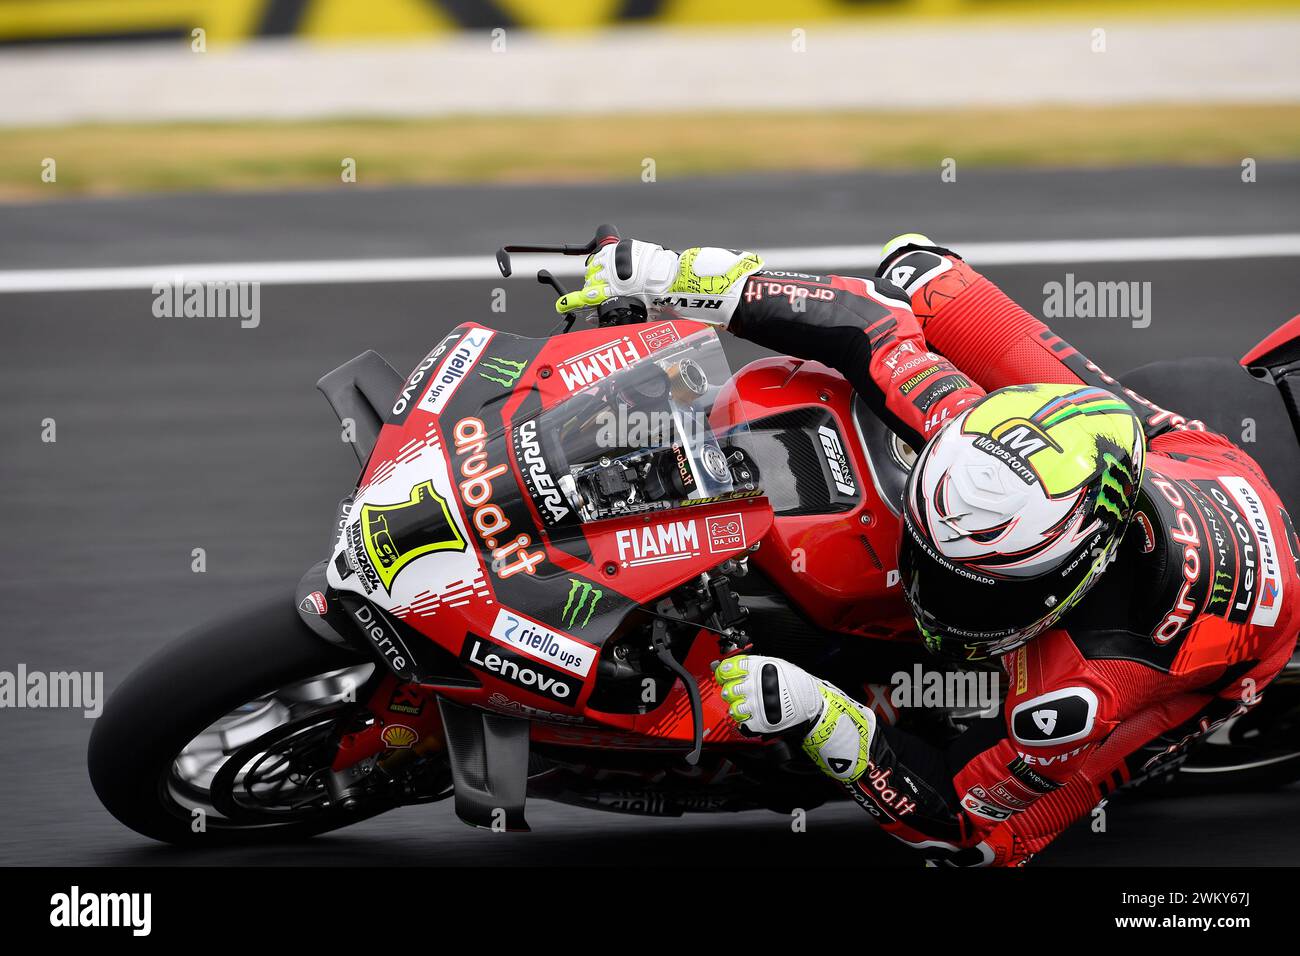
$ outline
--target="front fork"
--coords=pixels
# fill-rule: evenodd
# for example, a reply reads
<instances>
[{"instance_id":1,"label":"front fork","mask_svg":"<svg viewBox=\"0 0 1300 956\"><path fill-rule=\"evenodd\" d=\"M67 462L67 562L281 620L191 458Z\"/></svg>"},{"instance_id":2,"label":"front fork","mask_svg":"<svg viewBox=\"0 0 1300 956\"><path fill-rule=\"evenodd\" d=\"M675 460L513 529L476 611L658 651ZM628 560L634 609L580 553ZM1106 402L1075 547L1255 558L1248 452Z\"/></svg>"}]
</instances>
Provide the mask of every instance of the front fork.
<instances>
[{"instance_id":1,"label":"front fork","mask_svg":"<svg viewBox=\"0 0 1300 956\"><path fill-rule=\"evenodd\" d=\"M327 783L333 800L344 806L355 805L361 792L366 789L370 777L377 771L392 777L416 757L445 750L446 742L434 688L430 686L402 681L391 673L385 673L365 703L365 709L375 718L364 729L343 734L340 738Z\"/></svg>"}]
</instances>

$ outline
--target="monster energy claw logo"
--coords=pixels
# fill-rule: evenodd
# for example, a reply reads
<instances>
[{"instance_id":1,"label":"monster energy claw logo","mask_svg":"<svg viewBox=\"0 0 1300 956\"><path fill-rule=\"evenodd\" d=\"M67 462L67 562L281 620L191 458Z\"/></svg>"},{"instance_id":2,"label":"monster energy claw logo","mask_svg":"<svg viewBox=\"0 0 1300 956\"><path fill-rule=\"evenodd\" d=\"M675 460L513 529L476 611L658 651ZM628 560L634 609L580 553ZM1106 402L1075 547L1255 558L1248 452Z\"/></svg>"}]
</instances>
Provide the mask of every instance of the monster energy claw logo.
<instances>
[{"instance_id":1,"label":"monster energy claw logo","mask_svg":"<svg viewBox=\"0 0 1300 956\"><path fill-rule=\"evenodd\" d=\"M569 628L585 628L596 608L603 596L603 591L580 579L569 578L571 585L564 608L561 613L561 621ZM578 620L585 609L585 615L579 624Z\"/></svg>"},{"instance_id":2,"label":"monster energy claw logo","mask_svg":"<svg viewBox=\"0 0 1300 956\"><path fill-rule=\"evenodd\" d=\"M1207 610L1221 604L1226 608L1228 600L1231 594L1231 590L1228 585L1231 580L1231 576L1223 570L1217 570L1215 575L1210 596L1207 602Z\"/></svg>"},{"instance_id":3,"label":"monster energy claw logo","mask_svg":"<svg viewBox=\"0 0 1300 956\"><path fill-rule=\"evenodd\" d=\"M1119 519L1123 518L1123 509L1128 506L1128 490L1126 484L1132 484L1132 475L1119 459L1109 452L1104 452L1102 456L1105 465L1097 498L1095 510L1109 510ZM1117 473L1123 476L1124 482L1117 477ZM1113 499L1118 498L1118 503Z\"/></svg>"},{"instance_id":4,"label":"monster energy claw logo","mask_svg":"<svg viewBox=\"0 0 1300 956\"><path fill-rule=\"evenodd\" d=\"M481 378L508 388L513 386L518 380L527 365L527 361L519 361L507 360L489 356L480 363L479 374Z\"/></svg>"}]
</instances>

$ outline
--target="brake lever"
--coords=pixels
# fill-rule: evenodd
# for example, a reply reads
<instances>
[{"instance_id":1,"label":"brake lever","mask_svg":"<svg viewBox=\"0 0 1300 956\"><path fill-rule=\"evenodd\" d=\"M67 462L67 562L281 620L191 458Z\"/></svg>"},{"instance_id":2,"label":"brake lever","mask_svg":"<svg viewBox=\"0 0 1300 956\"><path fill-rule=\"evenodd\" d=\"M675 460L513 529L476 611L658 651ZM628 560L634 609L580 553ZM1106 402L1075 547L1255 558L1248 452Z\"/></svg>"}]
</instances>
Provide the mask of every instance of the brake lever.
<instances>
[{"instance_id":1,"label":"brake lever","mask_svg":"<svg viewBox=\"0 0 1300 956\"><path fill-rule=\"evenodd\" d=\"M666 640L667 626L663 617L656 617L651 630L651 646L661 663L675 674L682 682L689 698L693 727L693 749L684 757L689 766L696 766L702 753L703 737L703 711L702 698L697 684L693 677L671 653Z\"/></svg>"},{"instance_id":2,"label":"brake lever","mask_svg":"<svg viewBox=\"0 0 1300 956\"><path fill-rule=\"evenodd\" d=\"M586 256L593 253L608 241L615 241L620 237L617 228L609 224L602 224L597 227L592 239L583 245L567 244L510 244L500 247L496 254L496 262L503 277L508 277L512 274L511 253L543 253Z\"/></svg>"},{"instance_id":3,"label":"brake lever","mask_svg":"<svg viewBox=\"0 0 1300 956\"><path fill-rule=\"evenodd\" d=\"M545 268L537 272L537 281L541 284L550 286L561 298L568 292L557 278ZM572 328L577 316L576 312L570 312L565 316L563 333L568 333Z\"/></svg>"}]
</instances>

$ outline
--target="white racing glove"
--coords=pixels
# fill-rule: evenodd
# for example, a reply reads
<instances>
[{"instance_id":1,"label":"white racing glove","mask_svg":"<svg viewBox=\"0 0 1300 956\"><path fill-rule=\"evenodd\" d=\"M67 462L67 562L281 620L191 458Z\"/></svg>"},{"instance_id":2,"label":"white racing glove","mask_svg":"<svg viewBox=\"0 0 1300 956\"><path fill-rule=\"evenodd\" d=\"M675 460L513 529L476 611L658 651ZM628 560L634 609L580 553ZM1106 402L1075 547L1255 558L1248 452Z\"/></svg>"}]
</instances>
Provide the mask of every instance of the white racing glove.
<instances>
[{"instance_id":1,"label":"white racing glove","mask_svg":"<svg viewBox=\"0 0 1300 956\"><path fill-rule=\"evenodd\" d=\"M604 246L588 258L583 288L560 297L556 303L557 312L566 314L576 309L595 307L611 298L627 297L639 300L645 305L649 319L682 318L720 326L727 326L739 301L745 278L762 268L762 260L757 254L710 247L695 247L678 254L655 244L635 240L623 239Z\"/></svg>"},{"instance_id":2,"label":"white racing glove","mask_svg":"<svg viewBox=\"0 0 1300 956\"><path fill-rule=\"evenodd\" d=\"M781 659L754 655L738 655L720 662L714 673L731 718L753 734L773 734L810 724L802 740L803 750L827 774L841 781L854 781L868 770L870 740L875 728L875 714L832 685Z\"/></svg>"}]
</instances>

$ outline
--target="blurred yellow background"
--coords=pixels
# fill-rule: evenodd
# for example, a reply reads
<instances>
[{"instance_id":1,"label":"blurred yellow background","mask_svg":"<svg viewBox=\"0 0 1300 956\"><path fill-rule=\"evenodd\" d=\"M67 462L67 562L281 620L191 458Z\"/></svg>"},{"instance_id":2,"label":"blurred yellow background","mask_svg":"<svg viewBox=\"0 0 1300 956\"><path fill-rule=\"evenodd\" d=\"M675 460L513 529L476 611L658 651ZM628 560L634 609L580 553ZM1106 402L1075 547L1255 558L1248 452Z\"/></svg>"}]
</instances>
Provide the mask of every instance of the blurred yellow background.
<instances>
[{"instance_id":1,"label":"blurred yellow background","mask_svg":"<svg viewBox=\"0 0 1300 956\"><path fill-rule=\"evenodd\" d=\"M9 0L0 4L0 44L168 38L184 36L201 26L210 42L235 42L261 36L296 36L323 41L422 38L469 29L509 28L574 31L642 23L669 26L724 28L729 25L793 25L831 20L884 18L1008 17L1028 19L1086 15L1167 16L1228 12L1238 15L1300 9L1300 0L737 0L733 3L704 0L366 0Z\"/></svg>"}]
</instances>

